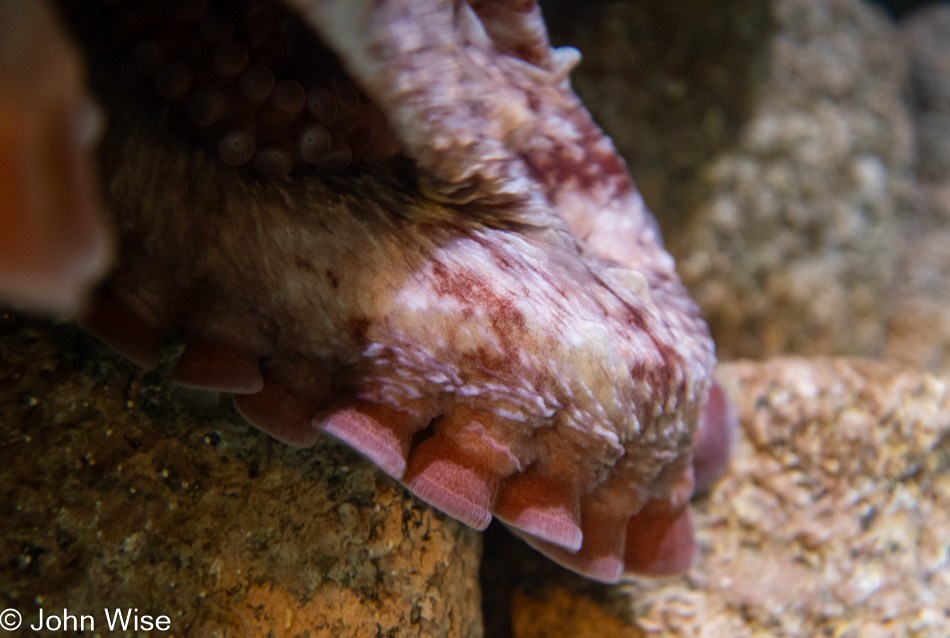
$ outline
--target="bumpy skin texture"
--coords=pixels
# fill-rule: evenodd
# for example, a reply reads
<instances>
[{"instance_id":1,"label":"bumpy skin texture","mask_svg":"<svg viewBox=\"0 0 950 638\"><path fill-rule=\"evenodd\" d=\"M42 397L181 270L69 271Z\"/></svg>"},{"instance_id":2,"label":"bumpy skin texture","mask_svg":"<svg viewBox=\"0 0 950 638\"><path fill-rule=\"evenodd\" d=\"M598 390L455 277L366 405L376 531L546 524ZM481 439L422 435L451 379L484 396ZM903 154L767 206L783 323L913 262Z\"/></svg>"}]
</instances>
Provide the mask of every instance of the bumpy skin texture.
<instances>
[{"instance_id":1,"label":"bumpy skin texture","mask_svg":"<svg viewBox=\"0 0 950 638\"><path fill-rule=\"evenodd\" d=\"M173 375L182 384L231 392L245 417L283 441L306 447L325 431L352 445L427 501L477 529L496 515L550 557L591 578L614 583L625 571L662 574L686 570L695 550L688 501L693 489L692 443L710 387L714 358L712 341L620 159L571 91L567 78L577 52L550 50L538 8L533 3L501 0L465 2L302 0L292 3L366 96L382 110L402 152L397 156L365 159L338 176L305 173L271 181L244 168L227 167L195 139L170 104L154 99L150 87L115 79L114 70L95 68L111 118L101 151L107 198L122 239L121 259L86 324L143 366L153 364L163 338L178 330L187 344ZM705 428L717 439L722 423ZM708 462L719 469L723 451Z\"/></svg>"}]
</instances>

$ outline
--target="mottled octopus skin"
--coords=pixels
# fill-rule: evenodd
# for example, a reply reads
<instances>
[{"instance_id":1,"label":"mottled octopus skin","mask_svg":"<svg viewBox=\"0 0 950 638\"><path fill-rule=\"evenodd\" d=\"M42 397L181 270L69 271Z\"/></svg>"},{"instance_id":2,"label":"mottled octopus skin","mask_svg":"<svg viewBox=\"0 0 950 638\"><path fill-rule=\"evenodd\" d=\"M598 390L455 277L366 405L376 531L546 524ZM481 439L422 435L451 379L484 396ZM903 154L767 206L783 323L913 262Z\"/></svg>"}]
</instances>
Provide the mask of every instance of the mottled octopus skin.
<instances>
[{"instance_id":1,"label":"mottled octopus skin","mask_svg":"<svg viewBox=\"0 0 950 638\"><path fill-rule=\"evenodd\" d=\"M574 50L551 50L537 5L522 0L289 1L342 64L350 78L383 113L401 151L398 155L363 159L340 175L298 173L269 180L245 168L227 166L193 136L172 105L155 98L150 85L124 81L94 59L91 64L110 118L100 152L106 202L121 237L120 259L85 324L141 365L153 365L168 334L183 335L186 347L172 375L179 383L233 393L239 410L252 422L287 443L307 447L324 431L355 447L420 497L479 530L495 515L551 558L588 577L614 583L626 572L664 574L688 569L695 549L688 501L694 489L693 440L712 384L713 342L620 158L569 88L568 73L579 58ZM728 446L708 444L703 485L721 473ZM720 409L702 421L707 440L721 441L730 426Z\"/></svg>"}]
</instances>

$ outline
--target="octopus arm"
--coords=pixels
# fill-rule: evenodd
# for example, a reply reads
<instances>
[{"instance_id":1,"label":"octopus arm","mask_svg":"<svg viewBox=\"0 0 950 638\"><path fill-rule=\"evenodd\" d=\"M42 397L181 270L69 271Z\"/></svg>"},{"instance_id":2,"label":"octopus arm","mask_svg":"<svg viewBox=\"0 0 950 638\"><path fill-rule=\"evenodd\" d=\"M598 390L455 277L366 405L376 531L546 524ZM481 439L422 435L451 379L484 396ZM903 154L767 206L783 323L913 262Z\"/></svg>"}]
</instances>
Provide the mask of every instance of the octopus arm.
<instances>
[{"instance_id":1,"label":"octopus arm","mask_svg":"<svg viewBox=\"0 0 950 638\"><path fill-rule=\"evenodd\" d=\"M295 20L279 3L255 2L255 20L243 15L240 2L220 10L202 2L166 17L159 4L147 1L126 7L127 39L142 80L132 80L116 67L94 20L80 3L75 10L97 92L110 118L100 150L104 198L122 240L119 261L85 320L87 326L141 365L155 365L165 339L182 334L186 345L171 374L180 384L230 393L247 419L282 441L305 448L327 433L354 447L424 500L479 530L496 516L553 559L591 578L613 583L626 572L665 574L688 568L695 549L688 501L695 484L693 441L704 441L702 486L722 472L728 411L705 410L714 360L712 341L619 157L571 91L567 77L578 56L550 48L536 3L498 0L440 2L435 0L287 0L303 17L306 58L281 60L283 45L256 47Z\"/></svg>"}]
</instances>

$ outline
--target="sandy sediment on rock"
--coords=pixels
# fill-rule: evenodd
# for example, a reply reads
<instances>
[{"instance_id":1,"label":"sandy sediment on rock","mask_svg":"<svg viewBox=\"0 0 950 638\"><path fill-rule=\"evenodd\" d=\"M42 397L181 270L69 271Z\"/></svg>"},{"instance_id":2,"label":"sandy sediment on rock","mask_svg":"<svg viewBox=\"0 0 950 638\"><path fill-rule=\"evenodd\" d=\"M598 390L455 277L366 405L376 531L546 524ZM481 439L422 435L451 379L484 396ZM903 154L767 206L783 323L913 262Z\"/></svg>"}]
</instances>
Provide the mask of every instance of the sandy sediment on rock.
<instances>
[{"instance_id":1,"label":"sandy sediment on rock","mask_svg":"<svg viewBox=\"0 0 950 638\"><path fill-rule=\"evenodd\" d=\"M19 610L26 624L36 623L39 610L93 615L97 631L106 630L104 608L137 608L141 614L169 616L172 635L213 636L481 636L481 613L477 576L480 547L478 534L427 507L347 448L326 439L311 450L294 450L250 429L227 404L201 409L186 406L161 373L142 373L75 328L4 315L0 322L0 504L3 530L0 539L0 592L5 607Z\"/></svg>"},{"instance_id":2,"label":"sandy sediment on rock","mask_svg":"<svg viewBox=\"0 0 950 638\"><path fill-rule=\"evenodd\" d=\"M543 586L515 598L513 616L518 638L540 636L524 618L561 618L559 625L568 628L590 617L604 636L940 636L950 634L950 622L944 602L950 598L950 557L943 534L950 522L950 379L869 360L784 358L765 363L740 362L721 365L717 376L736 400L741 420L741 433L731 471L707 498L698 501L696 523L702 552L688 575L664 580L638 580L607 592L564 581ZM543 635L553 638L574 634L553 631Z\"/></svg>"}]
</instances>

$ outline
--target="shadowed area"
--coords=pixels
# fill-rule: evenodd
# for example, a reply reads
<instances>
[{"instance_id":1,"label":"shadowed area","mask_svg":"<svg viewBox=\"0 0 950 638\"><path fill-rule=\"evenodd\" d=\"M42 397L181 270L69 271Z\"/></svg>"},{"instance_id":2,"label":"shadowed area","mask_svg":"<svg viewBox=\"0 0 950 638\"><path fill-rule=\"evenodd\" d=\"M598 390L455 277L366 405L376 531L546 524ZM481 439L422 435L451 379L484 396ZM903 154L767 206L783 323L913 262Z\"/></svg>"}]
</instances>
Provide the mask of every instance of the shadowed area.
<instances>
[{"instance_id":1,"label":"shadowed area","mask_svg":"<svg viewBox=\"0 0 950 638\"><path fill-rule=\"evenodd\" d=\"M773 29L770 4L754 0L703 0L696 2L653 0L627 2L622 0L585 3L563 0L544 4L553 43L580 48L584 57L572 79L573 85L593 115L618 148L650 209L654 212L666 236L679 232L693 208L708 199L711 186L704 181L703 172L718 155L734 146L755 105L756 91L768 62L768 48Z\"/></svg>"}]
</instances>

